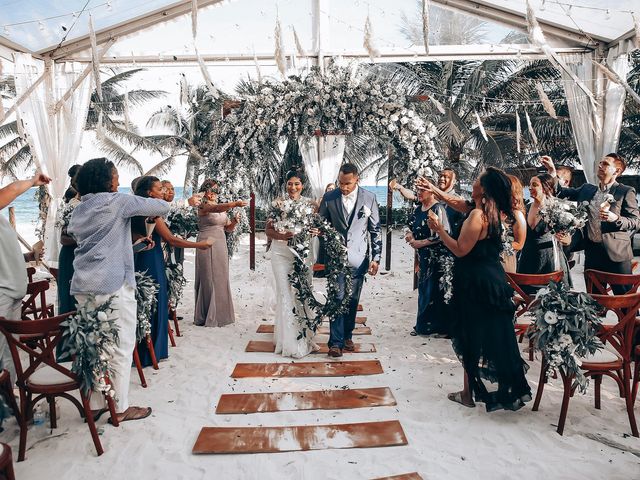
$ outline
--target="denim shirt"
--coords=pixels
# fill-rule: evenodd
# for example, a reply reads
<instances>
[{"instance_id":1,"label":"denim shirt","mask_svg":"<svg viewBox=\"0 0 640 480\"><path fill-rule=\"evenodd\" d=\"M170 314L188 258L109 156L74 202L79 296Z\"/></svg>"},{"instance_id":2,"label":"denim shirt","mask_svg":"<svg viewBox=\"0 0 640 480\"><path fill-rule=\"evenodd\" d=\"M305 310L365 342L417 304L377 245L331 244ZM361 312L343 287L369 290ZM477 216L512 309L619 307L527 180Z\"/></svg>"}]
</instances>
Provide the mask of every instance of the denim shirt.
<instances>
[{"instance_id":1,"label":"denim shirt","mask_svg":"<svg viewBox=\"0 0 640 480\"><path fill-rule=\"evenodd\" d=\"M131 231L131 216L163 216L169 211L169 204L163 200L145 198L128 194L104 192L84 195L81 202L73 211L67 232L74 237L77 243L74 262L74 273L71 284L71 295L84 294L109 295L119 290L125 284L135 288L135 278Z\"/></svg>"}]
</instances>

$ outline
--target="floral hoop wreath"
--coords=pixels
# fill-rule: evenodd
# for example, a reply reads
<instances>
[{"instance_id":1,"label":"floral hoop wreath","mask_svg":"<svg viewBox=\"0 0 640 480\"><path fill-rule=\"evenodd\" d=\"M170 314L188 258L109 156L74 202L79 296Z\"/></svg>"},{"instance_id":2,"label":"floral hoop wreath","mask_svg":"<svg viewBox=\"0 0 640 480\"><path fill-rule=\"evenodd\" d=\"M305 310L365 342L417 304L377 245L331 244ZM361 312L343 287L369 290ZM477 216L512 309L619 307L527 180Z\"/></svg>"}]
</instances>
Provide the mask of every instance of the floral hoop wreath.
<instances>
[{"instance_id":1,"label":"floral hoop wreath","mask_svg":"<svg viewBox=\"0 0 640 480\"><path fill-rule=\"evenodd\" d=\"M228 115L217 122L210 139L215 153L209 156L206 172L215 175L225 171L230 178L246 186L259 182L278 153L281 141L337 132L384 140L395 150L394 158L399 159L394 166L397 177L406 182L418 175L431 175L434 169L440 169L443 165L432 139L439 135L434 125L420 117L410 96L389 85L388 80L369 70L352 65L345 67L332 63L322 72L315 66L304 76L291 76L281 81L269 80L248 84L240 98L239 106Z\"/></svg>"},{"instance_id":2,"label":"floral hoop wreath","mask_svg":"<svg viewBox=\"0 0 640 480\"><path fill-rule=\"evenodd\" d=\"M310 221L309 227L318 229L325 242L326 256L325 268L327 275L327 291L325 304L319 301L314 297L310 268L307 262L310 252L310 235L308 230L294 237L291 241L291 248L294 253L293 269L289 274L289 283L295 290L297 299L304 308L294 309L294 313L302 328L299 338L307 338L309 332L315 333L322 320L326 317L332 320L337 316L342 314L347 310L352 289L352 281L351 268L348 263L347 250L339 233L321 216L314 214ZM340 289L339 280L343 275L344 279L344 289Z\"/></svg>"}]
</instances>

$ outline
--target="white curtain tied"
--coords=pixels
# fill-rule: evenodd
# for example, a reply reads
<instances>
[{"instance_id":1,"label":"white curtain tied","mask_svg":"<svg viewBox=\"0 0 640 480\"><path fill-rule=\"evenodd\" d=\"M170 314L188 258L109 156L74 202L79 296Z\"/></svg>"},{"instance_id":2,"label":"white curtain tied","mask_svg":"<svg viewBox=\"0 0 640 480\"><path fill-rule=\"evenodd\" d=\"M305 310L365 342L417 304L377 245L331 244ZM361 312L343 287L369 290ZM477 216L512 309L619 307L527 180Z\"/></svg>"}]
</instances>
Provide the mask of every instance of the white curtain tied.
<instances>
[{"instance_id":1,"label":"white curtain tied","mask_svg":"<svg viewBox=\"0 0 640 480\"><path fill-rule=\"evenodd\" d=\"M85 78L56 113L54 108L59 99L68 91L85 68L80 64L69 62L44 66L43 62L34 59L28 54L15 54L15 79L17 96L22 95L45 70L47 75L45 79L17 109L17 116L24 124L24 131L37 167L52 179L48 192L52 196L45 225L45 257L50 266L57 266L59 250L59 231L55 226L57 216L68 182L67 171L72 164L77 163L92 90L92 83L90 75Z\"/></svg>"},{"instance_id":2,"label":"white curtain tied","mask_svg":"<svg viewBox=\"0 0 640 480\"><path fill-rule=\"evenodd\" d=\"M564 83L573 134L580 159L587 181L591 183L597 183L595 172L599 160L608 153L615 152L617 148L622 122L625 97L624 87L608 80L597 74L596 68L593 63L594 55L580 54L563 56L570 70L580 78L592 91L599 104L595 106L581 88L576 84L568 73L561 70ZM625 53L620 54L614 49L609 53L608 66L622 78L626 78L630 68L628 57Z\"/></svg>"},{"instance_id":3,"label":"white curtain tied","mask_svg":"<svg viewBox=\"0 0 640 480\"><path fill-rule=\"evenodd\" d=\"M300 137L298 141L300 151L303 161L307 178L312 190L314 199L320 199L323 195L327 184L335 182L338 176L339 170L343 159L345 147L345 135L328 135L326 136Z\"/></svg>"}]
</instances>

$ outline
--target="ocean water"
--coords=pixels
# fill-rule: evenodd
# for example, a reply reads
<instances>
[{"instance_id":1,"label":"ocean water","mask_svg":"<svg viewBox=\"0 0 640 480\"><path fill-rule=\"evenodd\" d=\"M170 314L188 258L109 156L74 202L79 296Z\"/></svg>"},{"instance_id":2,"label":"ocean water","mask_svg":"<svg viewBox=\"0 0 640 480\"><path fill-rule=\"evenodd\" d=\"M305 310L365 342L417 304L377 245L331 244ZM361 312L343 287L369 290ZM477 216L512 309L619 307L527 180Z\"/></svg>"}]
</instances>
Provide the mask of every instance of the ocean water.
<instances>
[{"instance_id":1,"label":"ocean water","mask_svg":"<svg viewBox=\"0 0 640 480\"><path fill-rule=\"evenodd\" d=\"M34 230L37 223L38 215L38 205L35 199L36 188L32 188L17 198L17 199L9 205L15 207L16 222L19 226L19 230L24 231ZM367 190L375 193L379 204L386 205L387 195L387 190L386 186L362 186ZM395 191L393 203L395 207L400 207L404 205L402 197ZM183 191L183 187L176 187L176 198L182 198ZM120 187L118 191L129 194L132 190L128 187ZM0 211L4 215L8 218L8 207Z\"/></svg>"}]
</instances>

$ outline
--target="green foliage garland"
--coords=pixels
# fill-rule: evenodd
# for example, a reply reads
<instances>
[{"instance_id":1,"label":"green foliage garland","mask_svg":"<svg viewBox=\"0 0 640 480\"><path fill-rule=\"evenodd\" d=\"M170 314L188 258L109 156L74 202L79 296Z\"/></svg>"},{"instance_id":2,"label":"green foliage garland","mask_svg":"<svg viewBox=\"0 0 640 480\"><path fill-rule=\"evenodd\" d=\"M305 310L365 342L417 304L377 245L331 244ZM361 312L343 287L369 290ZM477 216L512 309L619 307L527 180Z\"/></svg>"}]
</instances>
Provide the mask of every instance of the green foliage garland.
<instances>
[{"instance_id":1,"label":"green foliage garland","mask_svg":"<svg viewBox=\"0 0 640 480\"><path fill-rule=\"evenodd\" d=\"M151 332L151 319L157 307L157 294L159 286L151 277L141 272L136 272L136 290L135 294L137 305L137 318L136 339L138 343L144 340Z\"/></svg>"},{"instance_id":2,"label":"green foliage garland","mask_svg":"<svg viewBox=\"0 0 640 480\"><path fill-rule=\"evenodd\" d=\"M177 206L173 205L168 215L166 223L172 233L180 238L187 239L198 236L198 221L196 208L188 206Z\"/></svg>"},{"instance_id":3,"label":"green foliage garland","mask_svg":"<svg viewBox=\"0 0 640 480\"><path fill-rule=\"evenodd\" d=\"M77 313L69 317L61 323L62 330L61 349L63 356L70 356L73 360L71 369L78 377L82 391L87 394L91 391L101 391L110 396L114 396L115 392L111 386L106 383L105 378L113 373L109 361L113 350L119 343L119 330L114 317L110 314L116 310L112 307L114 296L109 297L105 302L97 303L94 295L89 295L86 301L78 304Z\"/></svg>"},{"instance_id":4,"label":"green foliage garland","mask_svg":"<svg viewBox=\"0 0 640 480\"><path fill-rule=\"evenodd\" d=\"M320 302L314 296L311 273L307 260L310 254L310 236L308 229L292 238L289 243L294 255L293 269L289 274L290 285L295 289L297 300L306 307L302 309L295 309L294 312L302 328L299 338L307 337L309 331L315 333L323 318L327 317L332 320L347 310L352 289L352 280L351 269L347 257L347 250L343 242L343 238L327 221L315 213L310 219L309 227L318 229L325 242L326 261L325 266L327 285L327 292L325 304ZM338 283L340 276L344 276L344 294L340 300L341 290Z\"/></svg>"},{"instance_id":5,"label":"green foliage garland","mask_svg":"<svg viewBox=\"0 0 640 480\"><path fill-rule=\"evenodd\" d=\"M182 264L177 263L167 263L165 268L167 279L169 304L176 309L183 295L183 289L187 282L186 278L184 277Z\"/></svg>"},{"instance_id":6,"label":"green foliage garland","mask_svg":"<svg viewBox=\"0 0 640 480\"><path fill-rule=\"evenodd\" d=\"M586 293L570 291L564 283L551 282L547 287L540 290L536 296L538 304L533 311L535 315L535 322L529 334L533 341L535 347L543 353L548 365L547 375L554 373L560 368L567 376L575 376L574 386L584 393L588 384L588 380L584 375L580 367L582 358L604 347L596 334L602 322L599 316L600 306Z\"/></svg>"}]
</instances>

